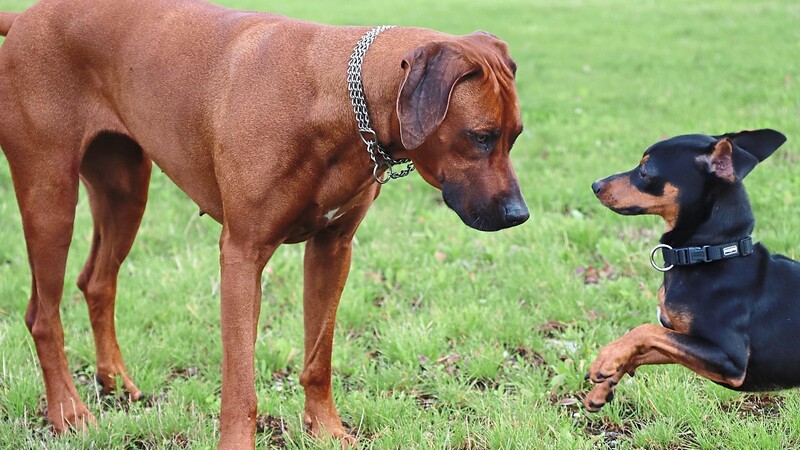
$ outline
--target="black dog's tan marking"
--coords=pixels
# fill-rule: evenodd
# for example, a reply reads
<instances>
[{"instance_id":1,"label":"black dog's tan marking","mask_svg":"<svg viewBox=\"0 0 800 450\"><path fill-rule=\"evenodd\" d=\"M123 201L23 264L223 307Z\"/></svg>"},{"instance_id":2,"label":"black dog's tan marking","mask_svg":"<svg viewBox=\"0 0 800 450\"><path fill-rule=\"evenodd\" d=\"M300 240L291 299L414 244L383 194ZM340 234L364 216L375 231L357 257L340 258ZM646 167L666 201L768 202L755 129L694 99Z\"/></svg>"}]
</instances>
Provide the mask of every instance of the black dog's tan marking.
<instances>
[{"instance_id":1,"label":"black dog's tan marking","mask_svg":"<svg viewBox=\"0 0 800 450\"><path fill-rule=\"evenodd\" d=\"M597 195L603 203L613 210L622 214L653 214L663 217L669 230L673 228L678 216L678 190L674 185L667 183L663 186L660 195L651 194L634 185L630 176L620 176L608 182L602 194Z\"/></svg>"},{"instance_id":2,"label":"black dog's tan marking","mask_svg":"<svg viewBox=\"0 0 800 450\"><path fill-rule=\"evenodd\" d=\"M658 298L659 302L658 313L658 317L661 324L665 327L681 333L688 333L690 328L692 319L691 312L674 308L676 306L671 304L669 308L666 304L666 293L663 284L658 291Z\"/></svg>"},{"instance_id":3,"label":"black dog's tan marking","mask_svg":"<svg viewBox=\"0 0 800 450\"><path fill-rule=\"evenodd\" d=\"M676 266L666 273L659 294L659 319L663 326L648 324L639 326L603 348L586 376L596 385L583 402L588 410L596 411L612 399L615 386L626 373L632 374L642 365L676 363L731 389L750 391L767 390L800 385L800 327L795 326L800 320L800 264L780 255L772 255L761 244L755 244L752 252L710 262ZM649 147L637 168L595 182L592 189L604 205L621 214L656 214L664 218L667 226L660 243L676 248L714 246L741 241L753 231L754 220L742 180L756 165L774 152L786 139L774 130L757 130L718 136L696 135L677 136Z\"/></svg>"}]
</instances>

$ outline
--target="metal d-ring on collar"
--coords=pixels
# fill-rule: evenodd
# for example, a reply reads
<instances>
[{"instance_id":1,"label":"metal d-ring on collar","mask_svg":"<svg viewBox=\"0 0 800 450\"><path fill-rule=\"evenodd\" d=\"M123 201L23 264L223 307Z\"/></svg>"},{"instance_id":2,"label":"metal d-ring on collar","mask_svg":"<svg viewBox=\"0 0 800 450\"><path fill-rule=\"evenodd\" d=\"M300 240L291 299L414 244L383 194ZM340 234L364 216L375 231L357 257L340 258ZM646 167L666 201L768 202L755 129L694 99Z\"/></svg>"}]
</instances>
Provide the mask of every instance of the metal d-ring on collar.
<instances>
[{"instance_id":1,"label":"metal d-ring on collar","mask_svg":"<svg viewBox=\"0 0 800 450\"><path fill-rule=\"evenodd\" d=\"M673 268L674 264L667 266L662 267L657 264L655 260L655 253L660 249L672 249L672 247L666 244L658 244L651 250L650 255L650 262L653 268L661 272L666 272Z\"/></svg>"},{"instance_id":2,"label":"metal d-ring on collar","mask_svg":"<svg viewBox=\"0 0 800 450\"><path fill-rule=\"evenodd\" d=\"M665 273L677 265L689 265L701 263L706 263L736 257L743 257L752 254L754 250L752 239L749 235L739 240L717 245L709 245L680 248L674 248L666 244L658 244L650 251L650 264L657 270ZM658 265L655 260L655 254L661 248L665 264L663 267Z\"/></svg>"},{"instance_id":3,"label":"metal d-ring on collar","mask_svg":"<svg viewBox=\"0 0 800 450\"><path fill-rule=\"evenodd\" d=\"M374 166L373 171L373 178L380 184L384 184L391 180L406 176L415 169L410 159L393 159L378 142L376 132L371 128L362 80L362 68L364 57L369 47L380 33L395 26L377 26L364 34L355 47L348 63L347 76L348 90L358 126L360 136L366 147ZM409 164L403 169L395 172L393 167L400 164ZM386 169L386 174L381 178L378 174L382 167Z\"/></svg>"}]
</instances>

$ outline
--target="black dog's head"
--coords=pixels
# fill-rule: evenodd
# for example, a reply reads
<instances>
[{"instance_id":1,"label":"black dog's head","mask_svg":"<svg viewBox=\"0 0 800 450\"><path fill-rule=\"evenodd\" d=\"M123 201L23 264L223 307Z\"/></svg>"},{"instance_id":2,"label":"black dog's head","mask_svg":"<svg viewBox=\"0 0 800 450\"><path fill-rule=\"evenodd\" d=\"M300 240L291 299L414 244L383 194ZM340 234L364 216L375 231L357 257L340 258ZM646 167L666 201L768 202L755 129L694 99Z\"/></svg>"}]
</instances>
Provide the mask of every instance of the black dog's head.
<instances>
[{"instance_id":1,"label":"black dog's head","mask_svg":"<svg viewBox=\"0 0 800 450\"><path fill-rule=\"evenodd\" d=\"M668 233L685 217L699 218L708 216L715 197L730 187L735 186L760 162L769 156L786 141L785 135L773 130L764 129L714 136L697 134L678 136L657 143L648 148L640 162L634 169L593 182L592 189L602 204L616 212L625 215L648 214L659 215L666 221Z\"/></svg>"}]
</instances>

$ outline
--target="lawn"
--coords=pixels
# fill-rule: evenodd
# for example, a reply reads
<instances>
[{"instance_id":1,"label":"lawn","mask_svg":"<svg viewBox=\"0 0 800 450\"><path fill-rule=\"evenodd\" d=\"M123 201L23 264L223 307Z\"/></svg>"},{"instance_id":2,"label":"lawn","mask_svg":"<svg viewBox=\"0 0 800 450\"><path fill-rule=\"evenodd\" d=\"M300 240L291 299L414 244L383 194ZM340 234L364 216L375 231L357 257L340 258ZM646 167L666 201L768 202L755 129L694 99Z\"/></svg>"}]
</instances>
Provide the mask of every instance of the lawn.
<instances>
[{"instance_id":1,"label":"lawn","mask_svg":"<svg viewBox=\"0 0 800 450\"><path fill-rule=\"evenodd\" d=\"M576 403L589 388L583 374L601 346L638 324L654 321L660 277L647 263L647 252L661 236L662 224L653 217L620 217L600 206L589 188L594 179L635 166L646 146L665 137L692 132L713 133L767 127L784 132L790 141L748 177L747 184L758 222L754 236L776 252L799 258L800 206L800 5L794 1L739 1L515 0L502 2L463 0L389 2L374 0L357 2L224 0L231 7L271 11L328 24L389 24L430 27L458 35L484 28L507 41L519 67L517 80L525 131L511 152L532 217L524 226L489 234L468 229L441 201L441 195L416 175L388 184L357 233L351 273L339 311L333 360L334 393L342 417L365 448L384 449L783 448L800 448L800 395L795 391L750 396L726 390L679 367L646 367L620 385L616 399L598 414L587 414ZM97 396L93 382L94 348L85 303L74 281L88 252L92 224L85 194L80 199L62 306L69 362L81 395L98 418L98 428L81 435L53 436L42 418L44 388L33 345L23 320L31 283L20 221L7 165L0 161L0 448L95 449L212 448L219 437L220 375L218 225L206 216L158 170L153 176L150 202L135 246L121 272L116 316L120 345L134 380L152 399L139 405ZM336 442L309 439L302 424L303 393L298 381L302 363L302 244L281 247L267 267L256 357L260 448L339 448ZM1 10L22 10L33 2L25 0L0 0Z\"/></svg>"}]
</instances>

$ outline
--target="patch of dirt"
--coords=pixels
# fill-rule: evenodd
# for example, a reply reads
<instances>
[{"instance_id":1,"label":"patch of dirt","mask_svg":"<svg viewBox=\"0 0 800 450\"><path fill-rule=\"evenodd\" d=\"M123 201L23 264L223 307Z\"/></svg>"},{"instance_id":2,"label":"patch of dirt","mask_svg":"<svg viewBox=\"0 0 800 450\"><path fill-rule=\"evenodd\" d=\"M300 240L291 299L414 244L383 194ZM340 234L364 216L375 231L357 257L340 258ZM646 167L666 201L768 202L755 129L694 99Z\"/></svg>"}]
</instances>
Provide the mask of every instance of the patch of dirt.
<instances>
[{"instance_id":1,"label":"patch of dirt","mask_svg":"<svg viewBox=\"0 0 800 450\"><path fill-rule=\"evenodd\" d=\"M76 385L85 386L94 386L95 382L95 374L92 367L88 365L82 365L73 370L72 375Z\"/></svg>"},{"instance_id":2,"label":"patch of dirt","mask_svg":"<svg viewBox=\"0 0 800 450\"><path fill-rule=\"evenodd\" d=\"M781 408L784 402L783 397L768 393L761 393L759 394L748 394L721 404L721 409L726 412L735 412L737 417L744 418L748 417L767 418L776 418L780 416L781 412Z\"/></svg>"},{"instance_id":3,"label":"patch of dirt","mask_svg":"<svg viewBox=\"0 0 800 450\"><path fill-rule=\"evenodd\" d=\"M619 424L612 422L605 417L600 416L599 420L589 420L584 427L584 431L587 435L600 437L607 448L616 448L621 439L632 436L632 427L626 423Z\"/></svg>"},{"instance_id":4,"label":"patch of dirt","mask_svg":"<svg viewBox=\"0 0 800 450\"><path fill-rule=\"evenodd\" d=\"M506 352L508 355L503 364L506 365L512 365L522 363L528 366L536 368L546 366L547 362L543 356L538 352L521 345L511 348L507 348Z\"/></svg>"},{"instance_id":5,"label":"patch of dirt","mask_svg":"<svg viewBox=\"0 0 800 450\"><path fill-rule=\"evenodd\" d=\"M270 433L268 448L286 448L286 441L289 436L289 431L282 419L269 415L259 415L256 420L256 433Z\"/></svg>"},{"instance_id":6,"label":"patch of dirt","mask_svg":"<svg viewBox=\"0 0 800 450\"><path fill-rule=\"evenodd\" d=\"M442 356L435 361L436 364L442 366L446 373L452 376L456 376L459 368L457 363L461 357L459 354L452 354L450 355Z\"/></svg>"},{"instance_id":7,"label":"patch of dirt","mask_svg":"<svg viewBox=\"0 0 800 450\"><path fill-rule=\"evenodd\" d=\"M555 338L557 333L561 333L568 327L574 324L574 322L567 323L554 320L550 320L542 324L534 326L533 330L543 334L546 338Z\"/></svg>"},{"instance_id":8,"label":"patch of dirt","mask_svg":"<svg viewBox=\"0 0 800 450\"><path fill-rule=\"evenodd\" d=\"M366 353L366 357L371 360L380 362L384 360L383 355L381 351L377 349L373 350L371 350Z\"/></svg>"},{"instance_id":9,"label":"patch of dirt","mask_svg":"<svg viewBox=\"0 0 800 450\"><path fill-rule=\"evenodd\" d=\"M166 381L171 382L177 379L187 379L199 377L201 371L196 367L180 368L182 367L172 367Z\"/></svg>"},{"instance_id":10,"label":"patch of dirt","mask_svg":"<svg viewBox=\"0 0 800 450\"><path fill-rule=\"evenodd\" d=\"M190 444L189 438L182 433L178 433L168 438L168 440L163 437L158 437L151 433L147 436L129 437L125 438L126 444L125 448L146 450L156 449L165 446L162 444L166 444L169 449L188 448Z\"/></svg>"},{"instance_id":11,"label":"patch of dirt","mask_svg":"<svg viewBox=\"0 0 800 450\"><path fill-rule=\"evenodd\" d=\"M168 388L164 388L160 393L152 395L145 395L138 401L146 411L160 404L166 403L168 400Z\"/></svg>"},{"instance_id":12,"label":"patch of dirt","mask_svg":"<svg viewBox=\"0 0 800 450\"><path fill-rule=\"evenodd\" d=\"M452 353L454 354L445 355L433 360L424 355L418 355L417 359L420 365L420 371L425 372L435 369L442 368L449 376L458 376L459 372L459 367L458 362L462 357L458 354Z\"/></svg>"},{"instance_id":13,"label":"patch of dirt","mask_svg":"<svg viewBox=\"0 0 800 450\"><path fill-rule=\"evenodd\" d=\"M472 382L471 387L480 391L496 390L500 384L496 380L486 377L482 377L478 378L471 379Z\"/></svg>"},{"instance_id":14,"label":"patch of dirt","mask_svg":"<svg viewBox=\"0 0 800 450\"><path fill-rule=\"evenodd\" d=\"M432 394L412 389L411 393L417 400L418 405L424 410L427 411L433 409L438 401L438 399Z\"/></svg>"}]
</instances>

